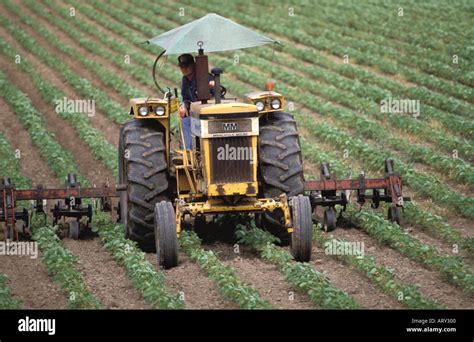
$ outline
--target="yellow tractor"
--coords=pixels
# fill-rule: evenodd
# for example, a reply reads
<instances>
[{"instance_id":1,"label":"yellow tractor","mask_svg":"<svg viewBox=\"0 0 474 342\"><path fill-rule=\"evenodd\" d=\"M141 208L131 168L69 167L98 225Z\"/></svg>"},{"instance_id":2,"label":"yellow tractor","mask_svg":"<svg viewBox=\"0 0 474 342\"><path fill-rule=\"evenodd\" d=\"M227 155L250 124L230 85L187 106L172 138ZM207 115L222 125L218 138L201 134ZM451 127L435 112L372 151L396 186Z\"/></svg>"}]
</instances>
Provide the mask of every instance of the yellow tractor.
<instances>
[{"instance_id":1,"label":"yellow tractor","mask_svg":"<svg viewBox=\"0 0 474 342\"><path fill-rule=\"evenodd\" d=\"M269 82L265 90L248 93L242 101L223 99L226 89L220 85L221 68L213 68L209 74L208 56L203 52L235 50L276 42L216 14L209 14L199 19L153 38L149 41L165 49L157 56L153 68L153 76L156 86L163 94L163 98L137 98L130 101L130 119L121 128L119 144L119 187L120 195L119 218L124 225L126 236L135 241L145 251L156 251L159 264L166 269L178 265L178 239L182 229L186 227L205 229L206 219L222 214L238 214L254 217L257 226L272 232L284 243L289 243L292 256L298 261L310 261L312 249L312 218L318 220L326 233L335 229L348 203L350 191L357 191L356 200L361 206L369 200L373 209L383 202L392 203L388 210L388 219L400 225L400 207L410 198L402 196L402 178L395 172L393 160L385 160L385 178L368 179L361 173L358 178L337 180L326 162L321 165L320 180L304 181L302 159L297 126L292 115L284 111L284 97L273 90L274 84ZM186 147L182 126L180 132L183 145L180 149L172 148L171 115L177 115L181 127L182 121L177 112L180 105L176 89L165 91L159 86L155 76L157 63L163 55L188 54L195 51L196 101L189 104L191 145ZM209 78L214 78L214 96L210 93ZM336 205L341 208L339 216L336 215ZM317 214L318 208L324 210L323 216Z\"/></svg>"},{"instance_id":2,"label":"yellow tractor","mask_svg":"<svg viewBox=\"0 0 474 342\"><path fill-rule=\"evenodd\" d=\"M222 99L223 91L216 91L212 99L208 86L209 64L203 48L208 46L211 51L231 48L215 41L215 33L208 33L203 26L220 27L221 34L227 37L234 36L235 31L244 30L247 38L254 38L257 44L248 39L246 43L252 46L275 42L215 14L210 14L194 22L193 33L189 38L189 24L181 27L183 34L198 51L195 64L198 100L190 105L192 146L185 146L181 149L172 149L170 116L178 114L179 102L177 91L164 91L164 98L136 98L130 100L130 119L121 128L119 144L119 182L122 186L119 206L121 222L125 225L126 236L135 241L145 251L156 250L159 263L164 269L178 266L178 240L185 218L191 218L191 222L205 222L204 217L210 215L235 213L255 216L257 224L266 227L289 242L292 255L299 261L307 261L311 258L312 242L312 210L309 197L303 195L304 183L302 159L296 123L292 115L284 111L284 97L270 89L247 94L244 101ZM189 47L174 51L172 44L183 41L176 34L168 36L175 29L159 36L158 40L165 35L166 43L156 43L165 47L170 54L191 52ZM221 68L215 68L210 71L215 81L215 89L224 89L220 85ZM240 41L233 44L238 48L246 47ZM157 61L164 52L155 60L154 75Z\"/></svg>"}]
</instances>

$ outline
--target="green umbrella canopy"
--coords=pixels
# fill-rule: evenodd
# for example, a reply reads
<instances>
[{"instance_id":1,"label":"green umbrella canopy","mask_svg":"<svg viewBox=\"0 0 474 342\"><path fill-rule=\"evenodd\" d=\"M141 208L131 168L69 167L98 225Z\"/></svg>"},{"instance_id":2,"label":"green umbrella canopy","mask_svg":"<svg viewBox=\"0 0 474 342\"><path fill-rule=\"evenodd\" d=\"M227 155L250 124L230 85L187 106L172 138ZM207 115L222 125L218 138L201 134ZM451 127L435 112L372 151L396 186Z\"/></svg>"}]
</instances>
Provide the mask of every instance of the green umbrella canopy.
<instances>
[{"instance_id":1,"label":"green umbrella canopy","mask_svg":"<svg viewBox=\"0 0 474 342\"><path fill-rule=\"evenodd\" d=\"M184 25L171 30L149 40L148 43L152 43L158 45L166 50L165 55L179 54L197 52L199 47L197 42L202 42L202 47L205 52L210 52L234 50L253 47L271 43L279 43L274 40L249 29L228 19L214 13L210 13L201 18Z\"/></svg>"}]
</instances>

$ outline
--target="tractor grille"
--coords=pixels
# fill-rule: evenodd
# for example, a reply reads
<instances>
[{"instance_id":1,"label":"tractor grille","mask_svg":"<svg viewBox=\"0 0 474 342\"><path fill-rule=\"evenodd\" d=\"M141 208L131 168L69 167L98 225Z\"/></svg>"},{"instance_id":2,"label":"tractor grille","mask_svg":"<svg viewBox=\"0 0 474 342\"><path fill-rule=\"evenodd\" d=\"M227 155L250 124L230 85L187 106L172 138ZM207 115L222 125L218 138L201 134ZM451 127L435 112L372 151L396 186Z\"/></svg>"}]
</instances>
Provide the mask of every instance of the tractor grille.
<instances>
[{"instance_id":1,"label":"tractor grille","mask_svg":"<svg viewBox=\"0 0 474 342\"><path fill-rule=\"evenodd\" d=\"M211 158L211 182L215 184L249 182L253 181L252 176L253 164L251 164L253 157L251 147L251 137L226 137L222 138L211 138L209 139Z\"/></svg>"}]
</instances>

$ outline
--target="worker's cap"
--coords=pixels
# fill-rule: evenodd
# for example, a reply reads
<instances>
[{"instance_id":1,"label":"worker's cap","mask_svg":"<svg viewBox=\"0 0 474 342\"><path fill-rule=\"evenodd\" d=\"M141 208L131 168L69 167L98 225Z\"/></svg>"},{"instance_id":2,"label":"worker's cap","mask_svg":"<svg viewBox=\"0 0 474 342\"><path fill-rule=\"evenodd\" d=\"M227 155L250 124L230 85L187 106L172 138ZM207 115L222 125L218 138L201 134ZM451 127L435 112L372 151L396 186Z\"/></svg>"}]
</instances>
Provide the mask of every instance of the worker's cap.
<instances>
[{"instance_id":1,"label":"worker's cap","mask_svg":"<svg viewBox=\"0 0 474 342\"><path fill-rule=\"evenodd\" d=\"M194 64L195 63L194 58L191 54L183 54L178 57L179 67L182 67Z\"/></svg>"}]
</instances>

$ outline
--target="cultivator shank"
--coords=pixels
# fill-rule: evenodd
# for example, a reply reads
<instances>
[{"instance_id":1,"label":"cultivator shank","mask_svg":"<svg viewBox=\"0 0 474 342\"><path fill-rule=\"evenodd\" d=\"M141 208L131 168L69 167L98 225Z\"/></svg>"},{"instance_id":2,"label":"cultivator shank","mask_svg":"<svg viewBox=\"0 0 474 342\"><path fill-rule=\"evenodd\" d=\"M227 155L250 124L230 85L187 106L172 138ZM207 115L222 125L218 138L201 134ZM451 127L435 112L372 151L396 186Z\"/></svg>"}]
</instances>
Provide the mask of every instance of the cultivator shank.
<instances>
[{"instance_id":1,"label":"cultivator shank","mask_svg":"<svg viewBox=\"0 0 474 342\"><path fill-rule=\"evenodd\" d=\"M320 180L310 181L305 181L305 190L310 192L310 199L313 210L318 206L325 207L323 222L323 230L330 231L336 227L336 220L335 205L342 205L341 212L345 211L349 198L350 191L357 191L357 202L362 206L367 200L371 200L371 208L378 208L381 201L391 203L388 213L388 220L400 223L400 217L399 208L403 208L404 201L409 201L410 197L404 197L402 193L402 181L399 175L394 172L393 164L393 160L385 160L385 178L367 179L363 173L356 179L337 180L334 174L330 172L329 164L325 163L321 164ZM373 194L367 194L368 189Z\"/></svg>"}]
</instances>

